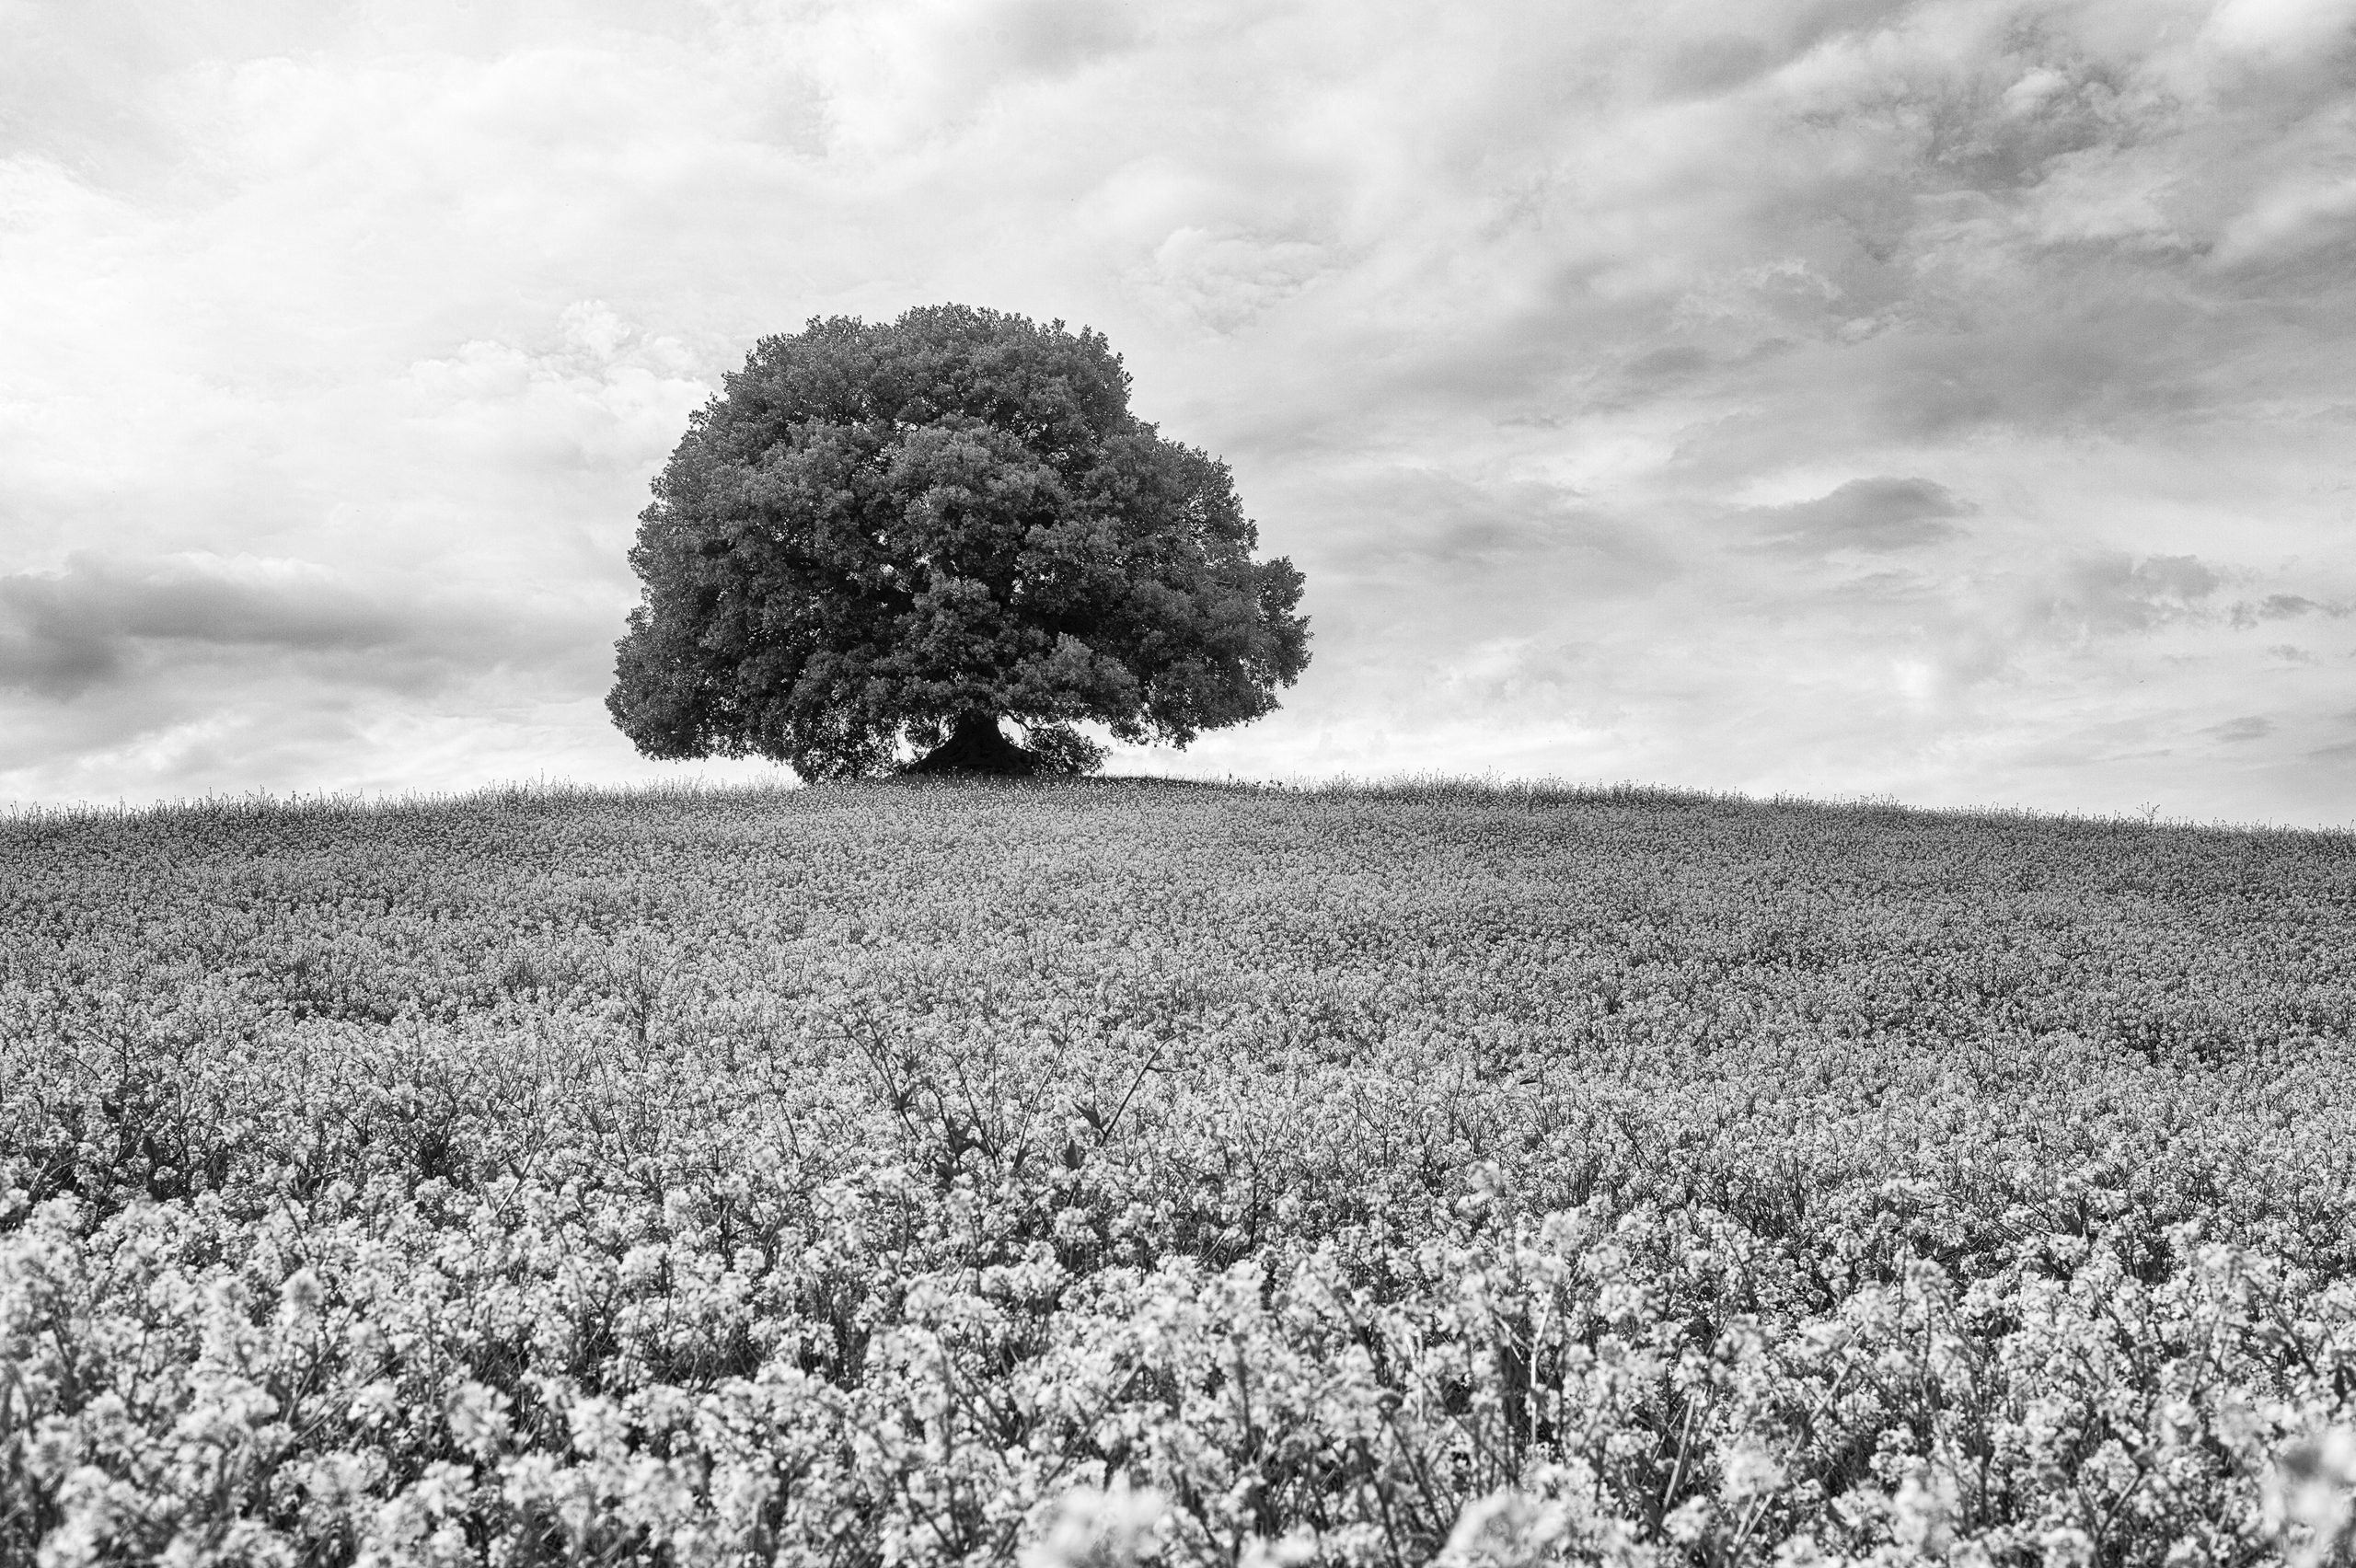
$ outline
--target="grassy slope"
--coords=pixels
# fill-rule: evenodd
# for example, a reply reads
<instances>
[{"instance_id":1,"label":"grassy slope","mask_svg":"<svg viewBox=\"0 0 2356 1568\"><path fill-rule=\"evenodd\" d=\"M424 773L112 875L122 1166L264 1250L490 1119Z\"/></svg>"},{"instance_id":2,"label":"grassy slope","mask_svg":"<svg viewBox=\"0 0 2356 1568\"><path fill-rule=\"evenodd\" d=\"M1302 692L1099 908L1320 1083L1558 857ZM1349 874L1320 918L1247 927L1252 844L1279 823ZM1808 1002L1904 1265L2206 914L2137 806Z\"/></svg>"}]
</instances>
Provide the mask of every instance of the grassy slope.
<instances>
[{"instance_id":1,"label":"grassy slope","mask_svg":"<svg viewBox=\"0 0 2356 1568\"><path fill-rule=\"evenodd\" d=\"M1284 1259L1330 1242L1378 1298L1422 1289L1418 1246L1497 1212L1708 1212L1767 1258L1742 1280L1743 1309L1788 1324L1836 1310L1927 1257L1967 1281L2014 1268L2026 1239L2096 1236L2152 1281L2182 1259L2187 1222L2330 1280L2356 1274L2356 1086L2343 1066L2356 1017L2356 838L1611 793L1542 795L1458 788L1316 794L1103 780L1075 787L936 785L694 794L514 793L377 809L225 806L0 824L0 1182L30 1200L75 1193L85 1226L136 1202L323 1205L349 1225L458 1201L494 1215L549 1193L603 1194L615 1256L658 1214L690 1212L715 1257L807 1234L818 1186L904 1168L920 1190L1057 1191L1077 1206L1067 1269ZM749 1368L751 1350L705 1349L703 1378ZM568 1376L605 1377L576 1345Z\"/></svg>"},{"instance_id":2,"label":"grassy slope","mask_svg":"<svg viewBox=\"0 0 2356 1568\"><path fill-rule=\"evenodd\" d=\"M1269 1137L1272 1187L1372 1161L1394 1181L1447 1188L1484 1159L1524 1174L1545 1204L1626 1187L1707 1196L1772 1227L1783 1208L1920 1180L1923 1239L1953 1248L2070 1188L2140 1198L2168 1221L2201 1213L2280 1245L2338 1247L2355 1145L2342 1053L2356 1025L2356 842L2349 837L1643 796L1552 799L1438 788L1379 797L1107 782L1064 790L951 786L695 795L515 794L378 810L224 807L0 827L12 1050L64 1037L101 1078L108 1050L204 1055L216 1042L403 1040L410 1050L607 1010L607 1035L702 1059L853 1058L846 1030L875 1050L989 1055L1066 1047L1084 1060L1155 1065L1139 1105L1246 1086L1224 1116L1245 1144ZM292 1083L238 1088L234 1056L194 1073L224 1094L295 1093ZM220 1159L198 1120L172 1132L192 1144L181 1168ZM457 1113L448 1132L458 1153L499 1131ZM1070 1125L1062 1093L1040 1097L1038 1136Z\"/></svg>"}]
</instances>

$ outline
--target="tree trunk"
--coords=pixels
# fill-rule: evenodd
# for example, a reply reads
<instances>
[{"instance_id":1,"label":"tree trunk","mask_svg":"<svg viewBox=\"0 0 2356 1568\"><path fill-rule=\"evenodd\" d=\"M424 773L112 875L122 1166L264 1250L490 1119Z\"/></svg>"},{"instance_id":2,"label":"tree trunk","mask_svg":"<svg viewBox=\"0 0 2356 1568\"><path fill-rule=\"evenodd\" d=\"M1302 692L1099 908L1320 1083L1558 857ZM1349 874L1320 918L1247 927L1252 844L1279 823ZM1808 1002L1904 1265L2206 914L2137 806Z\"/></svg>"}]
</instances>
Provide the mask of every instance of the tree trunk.
<instances>
[{"instance_id":1,"label":"tree trunk","mask_svg":"<svg viewBox=\"0 0 2356 1568\"><path fill-rule=\"evenodd\" d=\"M976 712L964 714L956 719L949 740L908 767L911 773L970 773L1026 777L1034 774L1038 765L1033 753L1012 744L1000 732L995 715Z\"/></svg>"}]
</instances>

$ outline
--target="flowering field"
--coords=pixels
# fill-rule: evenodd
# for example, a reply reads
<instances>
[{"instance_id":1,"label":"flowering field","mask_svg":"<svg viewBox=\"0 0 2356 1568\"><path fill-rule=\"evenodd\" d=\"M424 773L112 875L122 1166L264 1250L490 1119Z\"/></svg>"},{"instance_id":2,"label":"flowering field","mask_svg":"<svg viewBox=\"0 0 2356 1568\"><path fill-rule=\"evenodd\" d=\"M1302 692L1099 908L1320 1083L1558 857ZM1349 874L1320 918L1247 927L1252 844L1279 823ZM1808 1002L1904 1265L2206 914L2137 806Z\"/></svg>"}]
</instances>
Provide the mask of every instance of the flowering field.
<instances>
[{"instance_id":1,"label":"flowering field","mask_svg":"<svg viewBox=\"0 0 2356 1568\"><path fill-rule=\"evenodd\" d=\"M0 822L0 1562L1363 1563L2188 1563L2320 1561L2343 1549L2356 1437L2356 836L1745 802L1639 791L1294 791L1103 781L623 794L525 790L401 806L226 804Z\"/></svg>"}]
</instances>

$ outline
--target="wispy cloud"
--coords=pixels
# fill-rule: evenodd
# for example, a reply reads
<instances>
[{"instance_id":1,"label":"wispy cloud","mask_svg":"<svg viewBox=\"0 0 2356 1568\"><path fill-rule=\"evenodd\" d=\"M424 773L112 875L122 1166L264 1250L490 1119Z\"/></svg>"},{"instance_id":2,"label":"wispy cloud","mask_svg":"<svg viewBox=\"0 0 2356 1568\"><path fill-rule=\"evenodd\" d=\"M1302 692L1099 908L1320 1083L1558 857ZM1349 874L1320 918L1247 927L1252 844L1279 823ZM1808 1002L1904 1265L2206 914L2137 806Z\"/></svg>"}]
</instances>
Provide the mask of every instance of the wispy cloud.
<instances>
[{"instance_id":1,"label":"wispy cloud","mask_svg":"<svg viewBox=\"0 0 2356 1568\"><path fill-rule=\"evenodd\" d=\"M1748 515L1760 527L1765 548L1799 555L1819 556L1843 550L1880 553L1915 549L1943 542L1963 533L1956 521L1974 509L1934 482L1918 478L1874 478L1851 480L1816 500L1750 510Z\"/></svg>"},{"instance_id":2,"label":"wispy cloud","mask_svg":"<svg viewBox=\"0 0 2356 1568\"><path fill-rule=\"evenodd\" d=\"M2263 715L2246 715L2211 727L2207 733L2226 744L2238 744L2261 740L2273 733L2273 721Z\"/></svg>"}]
</instances>

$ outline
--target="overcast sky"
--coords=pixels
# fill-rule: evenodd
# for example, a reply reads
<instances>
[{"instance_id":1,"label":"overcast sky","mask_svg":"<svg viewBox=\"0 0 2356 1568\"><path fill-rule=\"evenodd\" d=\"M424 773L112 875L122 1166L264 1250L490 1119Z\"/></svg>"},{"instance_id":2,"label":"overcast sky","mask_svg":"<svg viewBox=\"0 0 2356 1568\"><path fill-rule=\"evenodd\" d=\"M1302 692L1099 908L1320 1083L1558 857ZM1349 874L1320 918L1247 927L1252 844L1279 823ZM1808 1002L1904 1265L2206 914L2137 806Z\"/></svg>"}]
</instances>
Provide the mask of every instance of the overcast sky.
<instances>
[{"instance_id":1,"label":"overcast sky","mask_svg":"<svg viewBox=\"0 0 2356 1568\"><path fill-rule=\"evenodd\" d=\"M1138 412L1230 461L1264 546L1305 571L1314 663L1276 715L1177 752L1119 752L1113 769L1281 778L1429 770L2341 825L2356 823L2356 0L2146 0L2048 6L1848 0L1161 4L699 0L0 0L0 801L139 801L224 791L440 790L537 776L600 781L772 769L641 762L602 709L634 581L624 558L649 481L697 408L761 335L951 300L1097 327L1126 358Z\"/></svg>"}]
</instances>

